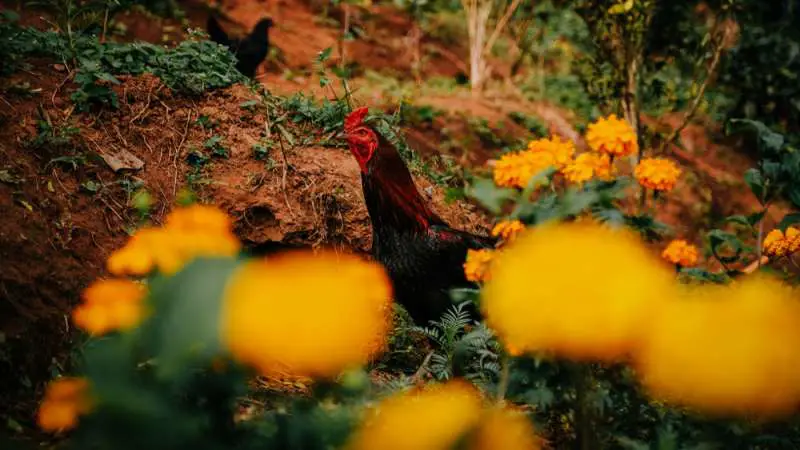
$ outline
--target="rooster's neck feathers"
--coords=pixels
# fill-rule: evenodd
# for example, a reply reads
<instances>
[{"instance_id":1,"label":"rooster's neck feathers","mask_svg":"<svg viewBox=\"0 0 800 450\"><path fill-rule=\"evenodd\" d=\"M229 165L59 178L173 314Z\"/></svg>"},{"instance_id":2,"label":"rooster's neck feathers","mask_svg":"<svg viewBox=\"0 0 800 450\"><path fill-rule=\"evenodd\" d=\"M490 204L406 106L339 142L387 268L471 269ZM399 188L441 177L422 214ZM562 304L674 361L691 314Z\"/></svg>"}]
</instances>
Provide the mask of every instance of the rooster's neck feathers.
<instances>
[{"instance_id":1,"label":"rooster's neck feathers","mask_svg":"<svg viewBox=\"0 0 800 450\"><path fill-rule=\"evenodd\" d=\"M418 191L409 171L396 149L384 138L377 132L378 142L378 148L369 162L367 173L362 173L362 183L368 211L376 234L388 231L403 232L407 231L416 232L427 232L431 225L447 225L444 221L432 211Z\"/></svg>"}]
</instances>

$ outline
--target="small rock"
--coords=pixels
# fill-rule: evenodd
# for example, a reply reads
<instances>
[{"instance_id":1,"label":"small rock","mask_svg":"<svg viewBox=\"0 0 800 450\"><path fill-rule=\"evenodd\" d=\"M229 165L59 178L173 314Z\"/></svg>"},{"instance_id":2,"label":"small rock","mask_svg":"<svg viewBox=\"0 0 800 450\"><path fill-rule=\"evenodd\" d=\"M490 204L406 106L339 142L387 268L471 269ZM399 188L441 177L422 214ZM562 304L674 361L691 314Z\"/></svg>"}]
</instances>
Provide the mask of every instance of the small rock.
<instances>
[{"instance_id":1,"label":"small rock","mask_svg":"<svg viewBox=\"0 0 800 450\"><path fill-rule=\"evenodd\" d=\"M66 70L66 69L65 65L61 64L53 64L52 67L55 71L60 72L65 72Z\"/></svg>"}]
</instances>

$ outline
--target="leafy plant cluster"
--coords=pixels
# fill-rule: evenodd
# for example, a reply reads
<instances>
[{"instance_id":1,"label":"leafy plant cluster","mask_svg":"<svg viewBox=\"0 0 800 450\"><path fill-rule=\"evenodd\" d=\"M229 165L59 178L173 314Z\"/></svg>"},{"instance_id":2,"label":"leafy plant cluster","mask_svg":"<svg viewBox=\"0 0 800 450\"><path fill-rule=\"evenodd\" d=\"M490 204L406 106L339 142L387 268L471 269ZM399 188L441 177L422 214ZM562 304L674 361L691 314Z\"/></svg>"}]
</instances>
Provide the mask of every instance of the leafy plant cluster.
<instances>
[{"instance_id":1,"label":"leafy plant cluster","mask_svg":"<svg viewBox=\"0 0 800 450\"><path fill-rule=\"evenodd\" d=\"M21 67L28 58L36 56L54 58L62 62L69 69L77 88L71 93L71 98L79 108L85 110L95 105L118 106L118 95L112 88L119 83L118 75L138 75L146 72L156 75L170 88L179 93L197 95L207 90L225 87L245 79L235 68L235 58L227 49L207 40L196 39L184 41L174 48L166 48L146 43L132 43L100 42L97 36L88 34L69 35L50 31L44 31L19 26L11 16L10 20L0 23L0 34L3 44L0 57L11 62L3 67L7 73Z\"/></svg>"}]
</instances>

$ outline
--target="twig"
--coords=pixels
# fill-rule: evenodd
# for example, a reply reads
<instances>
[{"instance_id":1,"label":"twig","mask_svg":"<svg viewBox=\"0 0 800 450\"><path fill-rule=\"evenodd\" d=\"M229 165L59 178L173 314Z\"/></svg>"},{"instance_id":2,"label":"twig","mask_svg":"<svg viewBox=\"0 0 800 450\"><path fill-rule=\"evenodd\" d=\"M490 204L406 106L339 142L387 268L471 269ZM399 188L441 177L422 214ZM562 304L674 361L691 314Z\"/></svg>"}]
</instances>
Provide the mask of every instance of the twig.
<instances>
[{"instance_id":1,"label":"twig","mask_svg":"<svg viewBox=\"0 0 800 450\"><path fill-rule=\"evenodd\" d=\"M67 75L59 84L55 89L52 94L51 97L51 102L54 107L56 107L55 102L55 98L58 93L67 81L71 79L73 75L73 71L69 71Z\"/></svg>"},{"instance_id":2,"label":"twig","mask_svg":"<svg viewBox=\"0 0 800 450\"><path fill-rule=\"evenodd\" d=\"M680 134L688 125L694 117L703 99L709 83L715 72L720 61L723 50L723 46L721 40L716 46L709 66L707 75L701 84L697 93L688 111L685 112L678 127L674 129L664 141L660 145L658 151L659 154L665 151L667 147L673 143L677 139Z\"/></svg>"},{"instance_id":3,"label":"twig","mask_svg":"<svg viewBox=\"0 0 800 450\"><path fill-rule=\"evenodd\" d=\"M486 54L491 51L502 30L503 30L518 6L521 0L513 0L512 2L506 10L502 18L498 21L492 34L486 43L482 51L482 54Z\"/></svg>"},{"instance_id":4,"label":"twig","mask_svg":"<svg viewBox=\"0 0 800 450\"><path fill-rule=\"evenodd\" d=\"M498 385L497 398L496 397L497 402L503 402L507 392L510 376L510 361L508 356L504 356L502 363L502 368Z\"/></svg>"},{"instance_id":5,"label":"twig","mask_svg":"<svg viewBox=\"0 0 800 450\"><path fill-rule=\"evenodd\" d=\"M286 205L289 210L291 215L294 217L294 213L292 208L289 202L286 187L288 168L288 164L284 149L283 138L282 133L278 133L279 139L279 143L280 151L282 159L282 179L281 184L284 198Z\"/></svg>"},{"instance_id":6,"label":"twig","mask_svg":"<svg viewBox=\"0 0 800 450\"><path fill-rule=\"evenodd\" d=\"M109 7L106 7L105 10L102 31L99 42L101 43L105 43L106 39L107 27L109 15Z\"/></svg>"},{"instance_id":7,"label":"twig","mask_svg":"<svg viewBox=\"0 0 800 450\"><path fill-rule=\"evenodd\" d=\"M435 352L432 349L426 356L418 369L415 373L411 378L411 383L416 384L427 370L427 366Z\"/></svg>"}]
</instances>

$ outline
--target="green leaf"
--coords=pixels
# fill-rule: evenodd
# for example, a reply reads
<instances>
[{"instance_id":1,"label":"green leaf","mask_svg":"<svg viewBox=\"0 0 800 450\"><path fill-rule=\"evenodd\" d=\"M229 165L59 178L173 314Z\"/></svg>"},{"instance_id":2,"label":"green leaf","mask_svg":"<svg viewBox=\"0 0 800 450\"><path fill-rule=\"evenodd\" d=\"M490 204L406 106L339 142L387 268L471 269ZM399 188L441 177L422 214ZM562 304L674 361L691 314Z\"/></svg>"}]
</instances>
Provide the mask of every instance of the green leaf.
<instances>
[{"instance_id":1,"label":"green leaf","mask_svg":"<svg viewBox=\"0 0 800 450\"><path fill-rule=\"evenodd\" d=\"M173 277L160 280L152 286L152 302L157 312L150 329L158 365L157 369L159 374L167 377L175 375L191 361L207 361L214 356L219 355L223 349L220 340L220 322L223 294L230 276L239 264L241 260L230 258L197 259Z\"/></svg>"},{"instance_id":2,"label":"green leaf","mask_svg":"<svg viewBox=\"0 0 800 450\"><path fill-rule=\"evenodd\" d=\"M480 203L481 205L494 214L500 214L504 203L517 197L517 192L509 188L498 188L491 179L479 178L471 185L465 189L466 194Z\"/></svg>"},{"instance_id":3,"label":"green leaf","mask_svg":"<svg viewBox=\"0 0 800 450\"><path fill-rule=\"evenodd\" d=\"M758 200L763 203L765 199L765 195L766 191L765 187L764 180L761 173L758 169L752 168L746 171L744 175L744 179Z\"/></svg>"},{"instance_id":4,"label":"green leaf","mask_svg":"<svg viewBox=\"0 0 800 450\"><path fill-rule=\"evenodd\" d=\"M712 253L718 260L725 264L734 262L738 260L743 250L743 244L741 240L733 234L725 232L718 229L716 229L709 232L707 235ZM726 256L722 253L728 253L733 251L733 256Z\"/></svg>"},{"instance_id":5,"label":"green leaf","mask_svg":"<svg viewBox=\"0 0 800 450\"><path fill-rule=\"evenodd\" d=\"M785 215L778 225L778 228L783 231L790 226L800 222L800 213L792 213Z\"/></svg>"},{"instance_id":6,"label":"green leaf","mask_svg":"<svg viewBox=\"0 0 800 450\"><path fill-rule=\"evenodd\" d=\"M749 130L755 132L758 142L759 149L763 151L778 152L783 147L785 140L783 135L774 132L761 122L748 119L733 119L729 121L728 133L734 133L741 132L745 130Z\"/></svg>"},{"instance_id":7,"label":"green leaf","mask_svg":"<svg viewBox=\"0 0 800 450\"><path fill-rule=\"evenodd\" d=\"M800 208L800 186L796 185L790 188L788 194L789 198L795 207Z\"/></svg>"},{"instance_id":8,"label":"green leaf","mask_svg":"<svg viewBox=\"0 0 800 450\"><path fill-rule=\"evenodd\" d=\"M332 47L327 47L318 53L316 60L316 61L320 63L324 63L326 61L331 57L332 51Z\"/></svg>"}]
</instances>

